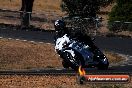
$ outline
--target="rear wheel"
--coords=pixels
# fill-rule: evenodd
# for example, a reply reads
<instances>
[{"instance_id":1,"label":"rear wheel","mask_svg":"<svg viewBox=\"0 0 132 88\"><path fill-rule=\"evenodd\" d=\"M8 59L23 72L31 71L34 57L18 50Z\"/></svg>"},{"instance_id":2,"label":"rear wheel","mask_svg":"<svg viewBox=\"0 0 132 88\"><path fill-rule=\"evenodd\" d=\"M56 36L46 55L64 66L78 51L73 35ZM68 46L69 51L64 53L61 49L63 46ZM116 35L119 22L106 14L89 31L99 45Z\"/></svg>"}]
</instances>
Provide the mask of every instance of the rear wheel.
<instances>
[{"instance_id":1,"label":"rear wheel","mask_svg":"<svg viewBox=\"0 0 132 88\"><path fill-rule=\"evenodd\" d=\"M76 71L78 70L80 64L79 60L78 60L73 57L72 56L70 53L67 53L67 57L68 55L67 59L69 60L70 66L70 67Z\"/></svg>"},{"instance_id":2,"label":"rear wheel","mask_svg":"<svg viewBox=\"0 0 132 88\"><path fill-rule=\"evenodd\" d=\"M62 63L63 67L67 69L68 67L69 69L69 63L67 61L63 60Z\"/></svg>"},{"instance_id":3,"label":"rear wheel","mask_svg":"<svg viewBox=\"0 0 132 88\"><path fill-rule=\"evenodd\" d=\"M71 64L71 68L75 70L76 71L78 71L79 67L79 65L77 66L73 64Z\"/></svg>"}]
</instances>

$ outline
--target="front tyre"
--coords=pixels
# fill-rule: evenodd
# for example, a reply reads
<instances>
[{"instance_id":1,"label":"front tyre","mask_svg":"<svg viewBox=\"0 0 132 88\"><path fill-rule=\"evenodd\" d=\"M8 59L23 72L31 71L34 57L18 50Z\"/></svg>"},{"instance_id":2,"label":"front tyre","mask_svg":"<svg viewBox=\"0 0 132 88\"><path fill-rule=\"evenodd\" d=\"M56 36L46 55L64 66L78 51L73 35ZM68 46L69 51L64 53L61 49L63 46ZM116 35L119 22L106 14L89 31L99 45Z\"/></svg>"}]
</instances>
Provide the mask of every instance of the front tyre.
<instances>
[{"instance_id":1,"label":"front tyre","mask_svg":"<svg viewBox=\"0 0 132 88\"><path fill-rule=\"evenodd\" d=\"M107 59L104 64L103 60L102 62L101 60L97 66L98 70L107 70L109 66L109 63Z\"/></svg>"}]
</instances>

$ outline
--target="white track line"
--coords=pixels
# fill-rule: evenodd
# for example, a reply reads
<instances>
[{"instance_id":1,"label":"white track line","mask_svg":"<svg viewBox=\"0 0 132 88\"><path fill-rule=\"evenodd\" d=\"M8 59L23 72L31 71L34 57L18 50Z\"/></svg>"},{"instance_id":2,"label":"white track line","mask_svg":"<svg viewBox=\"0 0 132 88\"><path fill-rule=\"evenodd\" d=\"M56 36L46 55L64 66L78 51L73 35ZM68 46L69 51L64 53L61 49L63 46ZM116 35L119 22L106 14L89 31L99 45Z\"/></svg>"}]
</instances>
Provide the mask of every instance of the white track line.
<instances>
[{"instance_id":1,"label":"white track line","mask_svg":"<svg viewBox=\"0 0 132 88\"><path fill-rule=\"evenodd\" d=\"M45 42L40 42L38 43L43 44Z\"/></svg>"},{"instance_id":2,"label":"white track line","mask_svg":"<svg viewBox=\"0 0 132 88\"><path fill-rule=\"evenodd\" d=\"M35 43L35 41L30 41L31 43Z\"/></svg>"},{"instance_id":3,"label":"white track line","mask_svg":"<svg viewBox=\"0 0 132 88\"><path fill-rule=\"evenodd\" d=\"M19 41L21 39L16 39L14 40Z\"/></svg>"},{"instance_id":4,"label":"white track line","mask_svg":"<svg viewBox=\"0 0 132 88\"><path fill-rule=\"evenodd\" d=\"M46 44L53 45L50 43L44 43Z\"/></svg>"},{"instance_id":5,"label":"white track line","mask_svg":"<svg viewBox=\"0 0 132 88\"><path fill-rule=\"evenodd\" d=\"M8 40L12 40L21 41L27 42L36 43L43 44L54 45L54 44L42 42L31 41L18 39L11 38L7 38ZM0 39L3 39L5 37L0 37Z\"/></svg>"},{"instance_id":6,"label":"white track line","mask_svg":"<svg viewBox=\"0 0 132 88\"><path fill-rule=\"evenodd\" d=\"M10 40L14 38L8 38Z\"/></svg>"},{"instance_id":7,"label":"white track line","mask_svg":"<svg viewBox=\"0 0 132 88\"><path fill-rule=\"evenodd\" d=\"M28 40L21 40L25 42Z\"/></svg>"}]
</instances>

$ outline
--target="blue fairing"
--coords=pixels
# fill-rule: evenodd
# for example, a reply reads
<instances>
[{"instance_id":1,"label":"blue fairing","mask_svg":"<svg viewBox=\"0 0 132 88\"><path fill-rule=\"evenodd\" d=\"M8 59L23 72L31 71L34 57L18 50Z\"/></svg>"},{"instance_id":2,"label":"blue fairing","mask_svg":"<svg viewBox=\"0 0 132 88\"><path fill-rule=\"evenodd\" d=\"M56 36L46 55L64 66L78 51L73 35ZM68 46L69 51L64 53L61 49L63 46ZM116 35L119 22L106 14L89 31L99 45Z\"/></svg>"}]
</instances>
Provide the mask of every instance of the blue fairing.
<instances>
[{"instance_id":1,"label":"blue fairing","mask_svg":"<svg viewBox=\"0 0 132 88\"><path fill-rule=\"evenodd\" d=\"M73 43L72 43L71 47L82 55L85 61L92 62L93 61L92 57L93 59L93 53L89 50L89 46L86 46L81 43L75 42Z\"/></svg>"}]
</instances>

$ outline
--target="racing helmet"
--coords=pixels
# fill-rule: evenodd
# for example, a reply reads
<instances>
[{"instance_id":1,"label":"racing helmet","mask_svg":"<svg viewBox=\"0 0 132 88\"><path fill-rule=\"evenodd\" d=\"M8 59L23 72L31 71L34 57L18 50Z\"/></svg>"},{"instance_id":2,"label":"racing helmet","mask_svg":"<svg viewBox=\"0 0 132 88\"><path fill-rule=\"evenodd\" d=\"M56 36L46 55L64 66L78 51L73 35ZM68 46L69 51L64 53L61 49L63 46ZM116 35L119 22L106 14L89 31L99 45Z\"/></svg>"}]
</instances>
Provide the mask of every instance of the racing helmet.
<instances>
[{"instance_id":1,"label":"racing helmet","mask_svg":"<svg viewBox=\"0 0 132 88\"><path fill-rule=\"evenodd\" d=\"M66 26L64 21L60 20L56 20L54 24L55 30L55 31L59 32L60 31L64 31L65 30L65 26Z\"/></svg>"}]
</instances>

